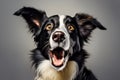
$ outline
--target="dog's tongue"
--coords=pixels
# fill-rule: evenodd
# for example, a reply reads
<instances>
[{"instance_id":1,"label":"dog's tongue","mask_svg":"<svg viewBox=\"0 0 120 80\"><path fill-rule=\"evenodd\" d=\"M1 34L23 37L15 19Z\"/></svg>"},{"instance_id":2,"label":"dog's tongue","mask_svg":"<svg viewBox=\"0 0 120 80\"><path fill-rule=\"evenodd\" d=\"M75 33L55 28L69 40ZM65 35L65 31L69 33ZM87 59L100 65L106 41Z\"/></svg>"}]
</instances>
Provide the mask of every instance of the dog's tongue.
<instances>
[{"instance_id":1,"label":"dog's tongue","mask_svg":"<svg viewBox=\"0 0 120 80\"><path fill-rule=\"evenodd\" d=\"M60 59L57 58L56 55L53 55L52 60L53 60L53 64L56 66L58 66L62 65L64 61L64 57Z\"/></svg>"}]
</instances>

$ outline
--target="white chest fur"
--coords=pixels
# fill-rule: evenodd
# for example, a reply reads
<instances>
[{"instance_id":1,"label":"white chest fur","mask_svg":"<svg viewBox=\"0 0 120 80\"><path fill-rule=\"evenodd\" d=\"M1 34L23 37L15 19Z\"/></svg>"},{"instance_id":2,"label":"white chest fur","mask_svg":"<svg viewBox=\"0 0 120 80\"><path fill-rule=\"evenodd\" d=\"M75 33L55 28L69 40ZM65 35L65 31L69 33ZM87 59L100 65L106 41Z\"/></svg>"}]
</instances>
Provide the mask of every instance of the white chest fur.
<instances>
[{"instance_id":1,"label":"white chest fur","mask_svg":"<svg viewBox=\"0 0 120 80\"><path fill-rule=\"evenodd\" d=\"M66 66L62 71L57 71L51 67L50 62L47 60L46 60L42 62L38 67L36 71L37 73L35 79L36 80L72 80L76 77L78 69L78 64L77 66L76 62L72 61L69 61Z\"/></svg>"}]
</instances>

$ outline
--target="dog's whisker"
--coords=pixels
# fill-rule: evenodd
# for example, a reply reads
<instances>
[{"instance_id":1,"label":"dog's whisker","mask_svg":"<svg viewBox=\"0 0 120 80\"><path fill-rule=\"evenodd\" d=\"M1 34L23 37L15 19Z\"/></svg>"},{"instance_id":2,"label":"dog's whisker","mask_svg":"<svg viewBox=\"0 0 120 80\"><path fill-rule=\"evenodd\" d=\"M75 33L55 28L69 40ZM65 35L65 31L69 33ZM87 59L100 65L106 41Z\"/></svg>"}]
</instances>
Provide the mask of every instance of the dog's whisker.
<instances>
[{"instance_id":1,"label":"dog's whisker","mask_svg":"<svg viewBox=\"0 0 120 80\"><path fill-rule=\"evenodd\" d=\"M42 49L44 50L45 48L49 46L49 43L46 43L43 47Z\"/></svg>"}]
</instances>

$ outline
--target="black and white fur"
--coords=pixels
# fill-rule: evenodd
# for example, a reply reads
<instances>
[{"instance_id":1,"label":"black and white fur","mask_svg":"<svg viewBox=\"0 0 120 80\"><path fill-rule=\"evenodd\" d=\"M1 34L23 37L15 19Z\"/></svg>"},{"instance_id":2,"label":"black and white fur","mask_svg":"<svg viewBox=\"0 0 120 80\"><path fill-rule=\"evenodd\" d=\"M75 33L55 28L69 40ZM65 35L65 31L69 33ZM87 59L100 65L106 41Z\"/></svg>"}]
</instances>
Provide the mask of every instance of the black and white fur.
<instances>
[{"instance_id":1,"label":"black and white fur","mask_svg":"<svg viewBox=\"0 0 120 80\"><path fill-rule=\"evenodd\" d=\"M89 15L88 14L78 13L73 17L66 15L54 15L50 17L47 17L46 12L40 10L40 11L30 7L23 7L23 8L14 13L14 15L21 16L25 19L29 26L29 30L33 33L34 40L37 46L37 48L33 50L32 49L32 54L31 56L34 67L35 65L36 71L36 75L35 80L97 80L96 78L91 71L86 68L84 63L86 58L88 57L88 54L87 53L83 48L85 42L88 42L91 32L96 28L98 28L102 30L106 30L106 28L101 25L96 19Z\"/></svg>"}]
</instances>

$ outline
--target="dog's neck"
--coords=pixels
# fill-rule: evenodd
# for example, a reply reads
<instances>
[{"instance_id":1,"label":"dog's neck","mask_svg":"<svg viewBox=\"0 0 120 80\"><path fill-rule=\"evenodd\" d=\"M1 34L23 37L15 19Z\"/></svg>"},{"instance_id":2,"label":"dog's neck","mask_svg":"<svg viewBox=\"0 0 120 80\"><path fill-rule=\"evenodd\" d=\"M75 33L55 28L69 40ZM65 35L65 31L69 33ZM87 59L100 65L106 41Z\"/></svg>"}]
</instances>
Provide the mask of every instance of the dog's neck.
<instances>
[{"instance_id":1,"label":"dog's neck","mask_svg":"<svg viewBox=\"0 0 120 80\"><path fill-rule=\"evenodd\" d=\"M48 60L44 60L38 67L36 70L37 76L36 74L35 80L72 80L76 77L78 69L78 67L77 63L73 61L69 61L66 66L62 71L58 71L51 67L50 62Z\"/></svg>"}]
</instances>

